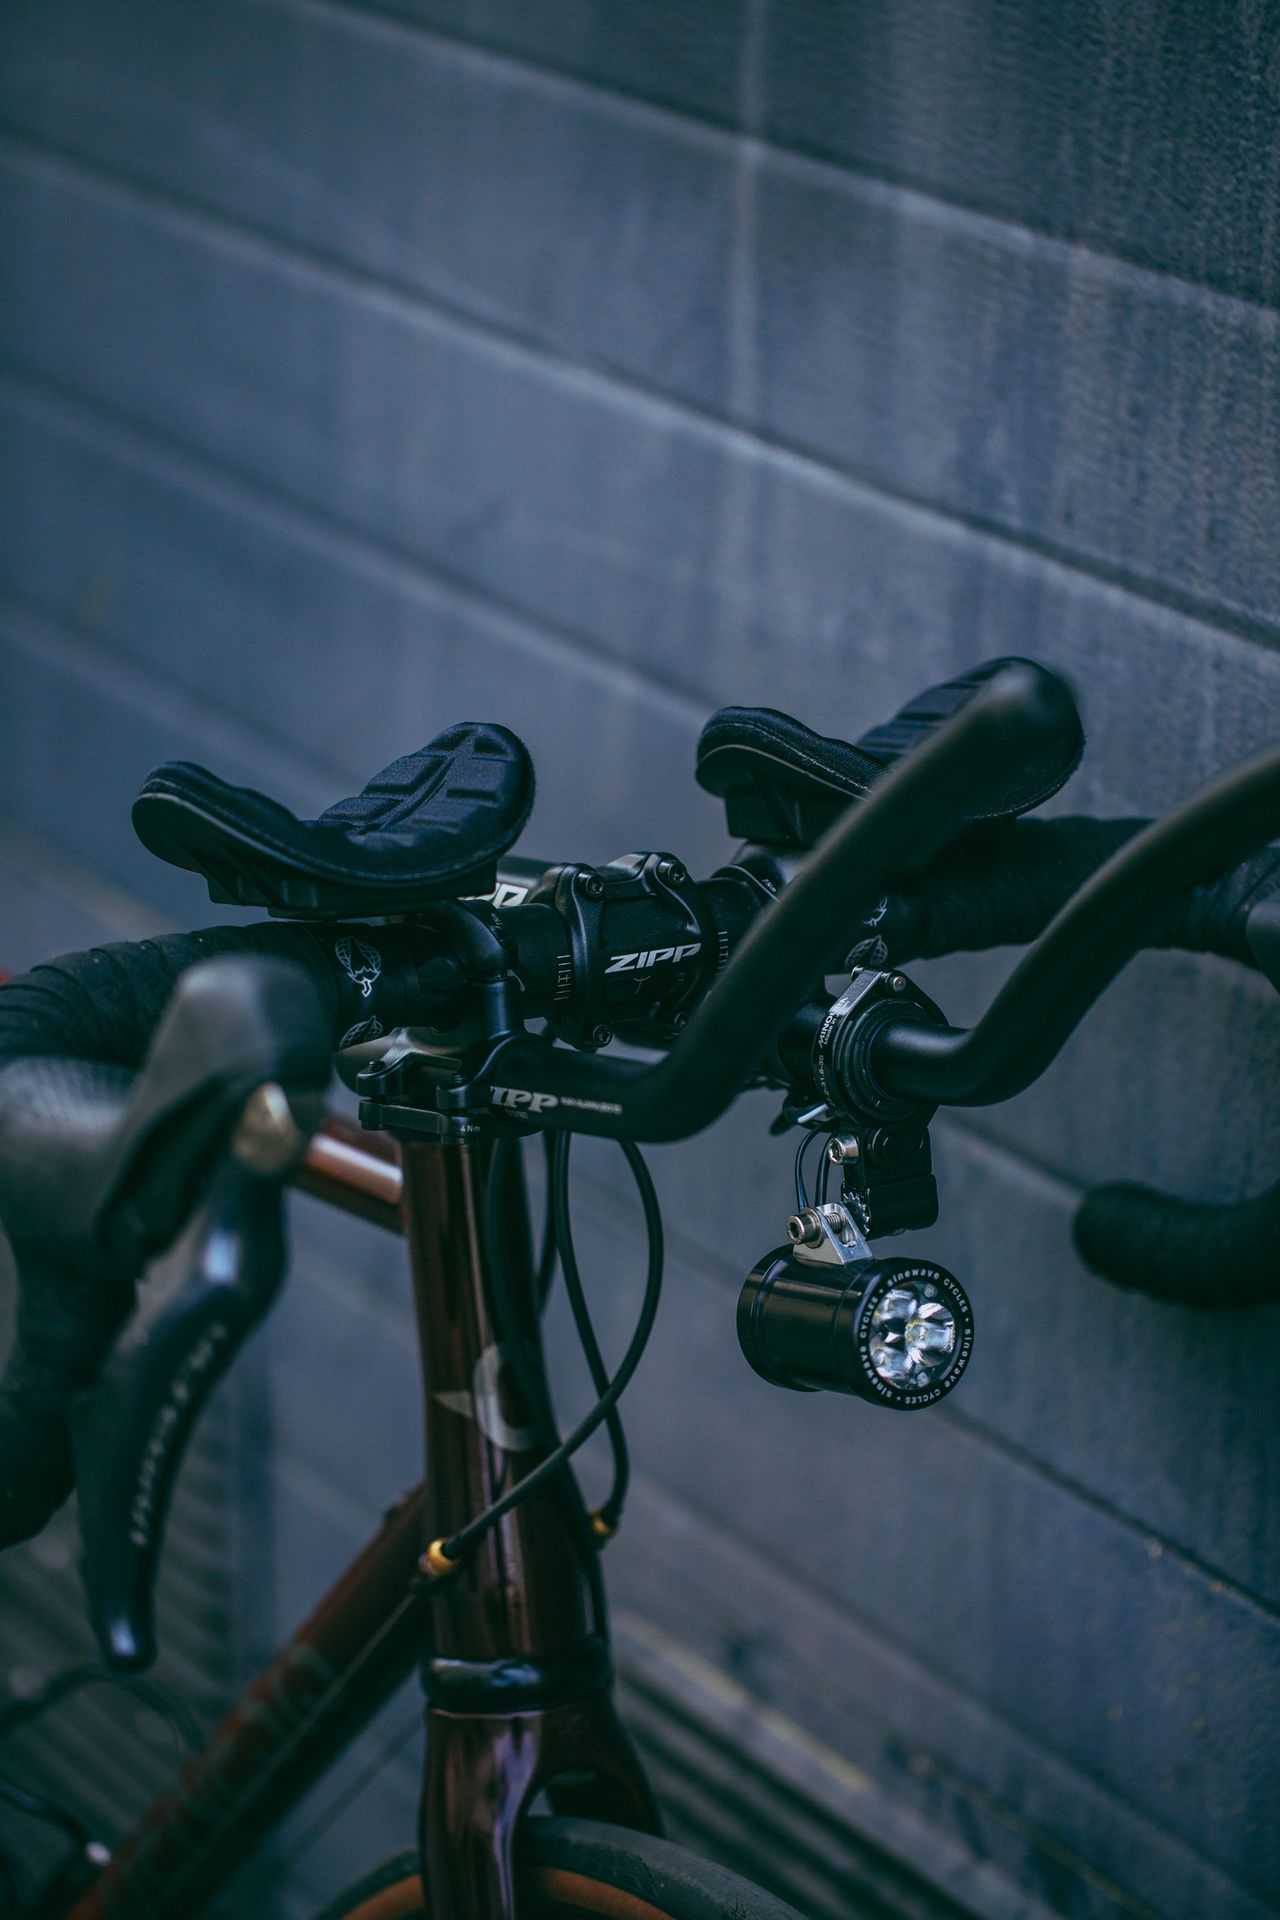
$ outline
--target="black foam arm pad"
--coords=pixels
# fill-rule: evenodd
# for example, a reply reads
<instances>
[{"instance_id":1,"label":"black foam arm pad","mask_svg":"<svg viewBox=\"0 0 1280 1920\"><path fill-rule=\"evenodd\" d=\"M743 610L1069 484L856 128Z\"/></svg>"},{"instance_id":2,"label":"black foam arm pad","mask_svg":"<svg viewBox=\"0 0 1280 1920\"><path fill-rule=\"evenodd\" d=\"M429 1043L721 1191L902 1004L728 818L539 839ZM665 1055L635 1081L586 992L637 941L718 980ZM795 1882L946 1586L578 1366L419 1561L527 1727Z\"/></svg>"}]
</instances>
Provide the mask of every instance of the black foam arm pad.
<instances>
[{"instance_id":1,"label":"black foam arm pad","mask_svg":"<svg viewBox=\"0 0 1280 1920\"><path fill-rule=\"evenodd\" d=\"M534 794L533 765L521 741L505 727L465 721L447 729L417 751L390 763L359 792L308 821L257 790L232 785L193 763L171 762L149 775L133 807L133 825L144 845L163 860L203 875L213 900L257 906L294 918L358 918L403 913L429 901L485 892L493 885L497 858L513 844L529 816Z\"/></svg>"},{"instance_id":2,"label":"black foam arm pad","mask_svg":"<svg viewBox=\"0 0 1280 1920\"><path fill-rule=\"evenodd\" d=\"M697 742L696 778L705 789L724 798L730 831L767 845L811 847L851 803L864 797L892 766L926 740L989 681L1011 665L1055 686L1059 725L1041 735L1003 787L982 808L964 817L968 824L1008 820L1041 804L1060 789L1080 761L1085 739L1074 705L1061 682L1037 663L1004 656L985 663L917 696L889 721L851 742L817 733L785 713L769 708L726 707L711 717Z\"/></svg>"}]
</instances>

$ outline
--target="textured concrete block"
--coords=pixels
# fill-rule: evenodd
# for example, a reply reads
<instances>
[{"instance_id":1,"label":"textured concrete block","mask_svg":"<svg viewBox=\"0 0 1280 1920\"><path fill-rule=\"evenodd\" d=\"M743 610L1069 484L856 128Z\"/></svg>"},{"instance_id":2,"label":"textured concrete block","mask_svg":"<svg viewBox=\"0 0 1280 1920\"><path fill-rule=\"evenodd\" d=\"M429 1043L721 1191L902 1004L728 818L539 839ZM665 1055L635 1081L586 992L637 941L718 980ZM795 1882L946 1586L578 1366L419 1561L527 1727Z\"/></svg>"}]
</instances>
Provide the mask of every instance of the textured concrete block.
<instances>
[{"instance_id":1,"label":"textured concrete block","mask_svg":"<svg viewBox=\"0 0 1280 1920\"><path fill-rule=\"evenodd\" d=\"M1276 21L1239 0L1207 11L1188 0L1161 7L1094 7L1085 0L956 0L856 5L817 0L774 0L766 12L767 133L786 144L831 155L859 173L900 181L1107 252L1125 255L1195 281L1271 302L1277 293L1276 262L1261 238L1273 204L1277 132Z\"/></svg>"},{"instance_id":2,"label":"textured concrete block","mask_svg":"<svg viewBox=\"0 0 1280 1920\"><path fill-rule=\"evenodd\" d=\"M20 506L0 530L0 565L13 586L75 627L56 640L46 622L39 645L55 650L71 675L89 676L152 712L148 747L132 757L125 798L109 802L132 850L126 815L138 782L157 760L190 756L308 811L357 788L391 759L462 717L510 724L531 747L540 793L525 848L552 858L606 859L635 845L678 845L684 858L709 864L725 845L714 804L695 787L692 772L700 709L620 669L365 544L338 541L329 530L177 460L156 463L116 429L68 433L67 409L0 411L0 441ZM62 833L74 832L74 796L69 795ZM188 880L188 900L204 897Z\"/></svg>"},{"instance_id":3,"label":"textured concrete block","mask_svg":"<svg viewBox=\"0 0 1280 1920\"><path fill-rule=\"evenodd\" d=\"M1277 626L1280 608L1269 550L1279 468L1272 383L1276 319L1270 312L888 184L754 150L746 161L731 141L357 15L258 3L242 13L242 57L255 82L229 99L219 79L220 22L198 9L134 18L125 34L94 4L74 24L19 8L0 87L0 109L12 124L104 164L402 287L488 330L514 331L767 433L886 490L1240 619ZM785 88L789 59L780 52L774 78Z\"/></svg>"},{"instance_id":4,"label":"textured concrete block","mask_svg":"<svg viewBox=\"0 0 1280 1920\"><path fill-rule=\"evenodd\" d=\"M8 126L330 256L495 328L533 334L563 355L603 361L667 387L723 398L728 317L723 296L733 238L734 164L729 142L651 111L351 8L245 3L235 13L236 61L246 83L229 92L223 81L228 19L193 3L121 16L89 0L59 13L18 5L0 24L0 117ZM617 15L620 35L670 28L645 9ZM690 39L705 51L707 20Z\"/></svg>"},{"instance_id":5,"label":"textured concrete block","mask_svg":"<svg viewBox=\"0 0 1280 1920\"><path fill-rule=\"evenodd\" d=\"M680 0L659 0L640 8L602 6L590 0L555 0L532 9L515 0L398 0L382 9L509 54L718 119L733 120L738 109L743 64L753 55L751 0L705 0L694 15Z\"/></svg>"},{"instance_id":6,"label":"textured concrete block","mask_svg":"<svg viewBox=\"0 0 1280 1920\"><path fill-rule=\"evenodd\" d=\"M761 169L757 233L758 396L751 423L896 493L1215 610L1275 627L1280 605L1269 548L1280 488L1275 392L1276 314L944 206L796 163Z\"/></svg>"}]
</instances>

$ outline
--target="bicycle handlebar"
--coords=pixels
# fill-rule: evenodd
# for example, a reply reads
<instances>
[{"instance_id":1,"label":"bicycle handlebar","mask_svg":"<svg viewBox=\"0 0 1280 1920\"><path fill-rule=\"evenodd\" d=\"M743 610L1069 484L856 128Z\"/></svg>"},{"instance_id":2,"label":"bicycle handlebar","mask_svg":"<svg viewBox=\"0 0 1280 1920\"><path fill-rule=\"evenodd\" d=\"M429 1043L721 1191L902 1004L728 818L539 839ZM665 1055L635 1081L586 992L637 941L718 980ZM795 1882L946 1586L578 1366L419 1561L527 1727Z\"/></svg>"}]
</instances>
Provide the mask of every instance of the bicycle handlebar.
<instances>
[{"instance_id":1,"label":"bicycle handlebar","mask_svg":"<svg viewBox=\"0 0 1280 1920\"><path fill-rule=\"evenodd\" d=\"M1041 670L1011 664L843 814L776 899L740 865L695 888L677 862L657 854L585 875L635 946L656 911L659 941L686 915L689 944L644 954L697 955L670 991L637 981L636 1007L653 1009L666 1038L696 1000L691 1021L656 1065L585 1053L525 1033L521 1017L549 1011L558 998L567 931L555 905L557 880L526 904L443 903L400 927L275 925L219 930L67 958L6 987L0 997L0 1135L5 1223L42 1267L116 1289L102 1325L119 1320L146 1250L121 1244L108 1259L95 1237L101 1208L84 1220L50 1203L47 1181L25 1177L21 1137L46 1081L85 1059L126 1074L140 1065L177 978L209 954L254 954L298 962L320 991L311 1028L317 1060L366 1028L460 1018L474 988L500 1018L464 1048L469 1084L452 1086L440 1112L498 1108L537 1125L647 1140L683 1139L724 1111L832 966L835 935L863 923L901 953L1029 939L1058 914L972 1032L897 1022L881 1027L871 1053L886 1087L933 1103L978 1104L1008 1097L1035 1079L1118 969L1144 941L1213 948L1280 974L1279 853L1264 853L1222 880L1212 878L1242 852L1280 830L1280 752L1262 756L1156 823L1064 821L968 831L987 799L1079 722L1065 688ZM1082 1211L1078 1237L1087 1260L1139 1286L1143 1246L1185 1244L1206 1272L1210 1234L1225 1224L1233 1259L1250 1262L1249 1297L1265 1297L1280 1229L1280 1190L1234 1210L1191 1209L1136 1189L1103 1189ZM89 1380L99 1338L87 1344L6 1378L14 1408L30 1405L57 1469L30 1510L6 1512L0 1487L0 1539L30 1532L66 1489L66 1410L69 1393ZM642 957L600 944L582 947L596 973ZM225 1127L226 1088L213 1104L190 1110L197 1127ZM99 1126L91 1145L101 1165L126 1167L113 1139ZM168 1145L193 1179L205 1156L174 1135ZM169 1067L158 1041L143 1079L155 1083ZM150 1182L162 1198L182 1191L168 1178ZM1209 883L1180 910L1176 903L1196 881ZM150 1095L139 1085L130 1104L140 1114ZM117 1188L133 1204L132 1171Z\"/></svg>"},{"instance_id":2,"label":"bicycle handlebar","mask_svg":"<svg viewBox=\"0 0 1280 1920\"><path fill-rule=\"evenodd\" d=\"M1079 890L1017 967L980 1022L969 1031L903 1023L884 1026L874 1042L874 1072L889 1091L949 1105L985 1105L1011 1098L1040 1076L1105 987L1160 926L1176 893L1211 879L1248 849L1280 832L1280 749L1272 749L1224 775L1121 847Z\"/></svg>"},{"instance_id":3,"label":"bicycle handlebar","mask_svg":"<svg viewBox=\"0 0 1280 1920\"><path fill-rule=\"evenodd\" d=\"M707 1126L727 1107L798 1005L822 978L830 959L833 900L839 900L841 919L861 920L892 886L919 875L963 827L987 794L999 792L1019 766L1076 719L1070 696L1058 681L1012 665L989 683L825 836L788 888L755 922L728 968L703 999L687 1029L658 1064L649 1066L557 1050L522 1034L503 1041L485 1068L503 1104L515 1106L540 1124L652 1142L687 1137Z\"/></svg>"}]
</instances>

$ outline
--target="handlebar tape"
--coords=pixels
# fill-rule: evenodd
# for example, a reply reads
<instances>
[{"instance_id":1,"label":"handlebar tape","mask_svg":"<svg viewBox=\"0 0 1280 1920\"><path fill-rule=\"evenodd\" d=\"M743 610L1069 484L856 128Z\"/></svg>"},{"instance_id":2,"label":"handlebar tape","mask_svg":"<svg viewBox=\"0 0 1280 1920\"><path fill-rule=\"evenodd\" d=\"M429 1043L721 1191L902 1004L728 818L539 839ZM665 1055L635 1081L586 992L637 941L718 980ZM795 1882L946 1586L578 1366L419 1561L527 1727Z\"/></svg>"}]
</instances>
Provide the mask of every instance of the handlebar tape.
<instances>
[{"instance_id":1,"label":"handlebar tape","mask_svg":"<svg viewBox=\"0 0 1280 1920\"><path fill-rule=\"evenodd\" d=\"M1010 1098L1039 1077L1085 1014L1135 952L1166 933L1170 900L1185 887L1212 884L1245 848L1280 833L1280 747L1275 747L1225 774L1127 842L1079 890L1020 961L977 1025L969 1031L889 1022L875 1035L873 1070L887 1091L952 1105L987 1105Z\"/></svg>"},{"instance_id":2,"label":"handlebar tape","mask_svg":"<svg viewBox=\"0 0 1280 1920\"><path fill-rule=\"evenodd\" d=\"M975 832L937 862L907 891L892 894L869 930L883 939L889 958L898 963L1006 945L1026 945L1036 938L1087 877L1146 823L1138 820L1097 821L1086 817L1049 821L1027 820Z\"/></svg>"},{"instance_id":3,"label":"handlebar tape","mask_svg":"<svg viewBox=\"0 0 1280 1920\"><path fill-rule=\"evenodd\" d=\"M1202 1308L1247 1307L1280 1302L1280 1183L1258 1196L1229 1206L1197 1205L1138 1185L1115 1184L1099 1187L1087 1195L1076 1216L1073 1232L1077 1248L1088 1267L1117 1283L1174 1302Z\"/></svg>"},{"instance_id":4,"label":"handlebar tape","mask_svg":"<svg viewBox=\"0 0 1280 1920\"><path fill-rule=\"evenodd\" d=\"M882 940L889 957L897 963L1007 945L1025 945L1036 939L1094 871L1150 823L1141 819L1101 820L1069 817L1055 820L1025 820L973 836L929 869L909 892L892 895L868 932ZM1166 917L1150 931L1149 945L1219 955L1270 972L1256 939L1250 939L1250 919L1280 891L1280 849L1268 848L1242 861L1219 878L1170 897ZM1280 968L1272 982L1280 987Z\"/></svg>"},{"instance_id":5,"label":"handlebar tape","mask_svg":"<svg viewBox=\"0 0 1280 1920\"><path fill-rule=\"evenodd\" d=\"M183 972L221 954L251 954L295 962L316 982L334 1026L334 1047L344 1043L352 1028L370 1024L379 1032L408 1019L430 993L430 960L421 965L422 939L416 939L417 961L408 954L406 933L394 927L265 923L248 927L207 927L198 933L167 933L151 941L92 948L82 954L66 954L0 986L0 1070L12 1059L57 1056L134 1070L141 1065L160 1017Z\"/></svg>"}]
</instances>

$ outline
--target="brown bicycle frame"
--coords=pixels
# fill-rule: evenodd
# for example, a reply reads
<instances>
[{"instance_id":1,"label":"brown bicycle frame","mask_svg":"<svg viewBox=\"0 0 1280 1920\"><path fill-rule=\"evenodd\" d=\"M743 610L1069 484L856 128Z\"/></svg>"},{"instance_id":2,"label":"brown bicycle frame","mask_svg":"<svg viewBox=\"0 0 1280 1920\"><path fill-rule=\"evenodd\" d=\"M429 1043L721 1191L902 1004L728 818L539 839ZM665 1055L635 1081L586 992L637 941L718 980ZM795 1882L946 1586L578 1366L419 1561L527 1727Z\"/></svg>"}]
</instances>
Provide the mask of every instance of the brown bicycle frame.
<instances>
[{"instance_id":1,"label":"brown bicycle frame","mask_svg":"<svg viewBox=\"0 0 1280 1920\"><path fill-rule=\"evenodd\" d=\"M296 1184L321 1199L407 1235L412 1268L426 1414L427 1478L392 1507L376 1535L214 1731L208 1742L97 1875L78 1857L33 1909L39 1920L184 1920L217 1890L345 1749L418 1664L426 1690L427 1756L418 1836L428 1909L442 1920L512 1920L516 1914L515 1847L520 1818L544 1788L556 1808L656 1832L659 1821L647 1781L613 1706L607 1648L592 1630L585 1520L565 1474L548 1481L497 1524L446 1578L428 1573L424 1550L510 1489L548 1450L536 1418L515 1393L499 1336L486 1229L494 1170L494 1141L405 1138L400 1145L331 1120L316 1137ZM539 1377L542 1365L523 1178L514 1172L497 1208L507 1289Z\"/></svg>"}]
</instances>

